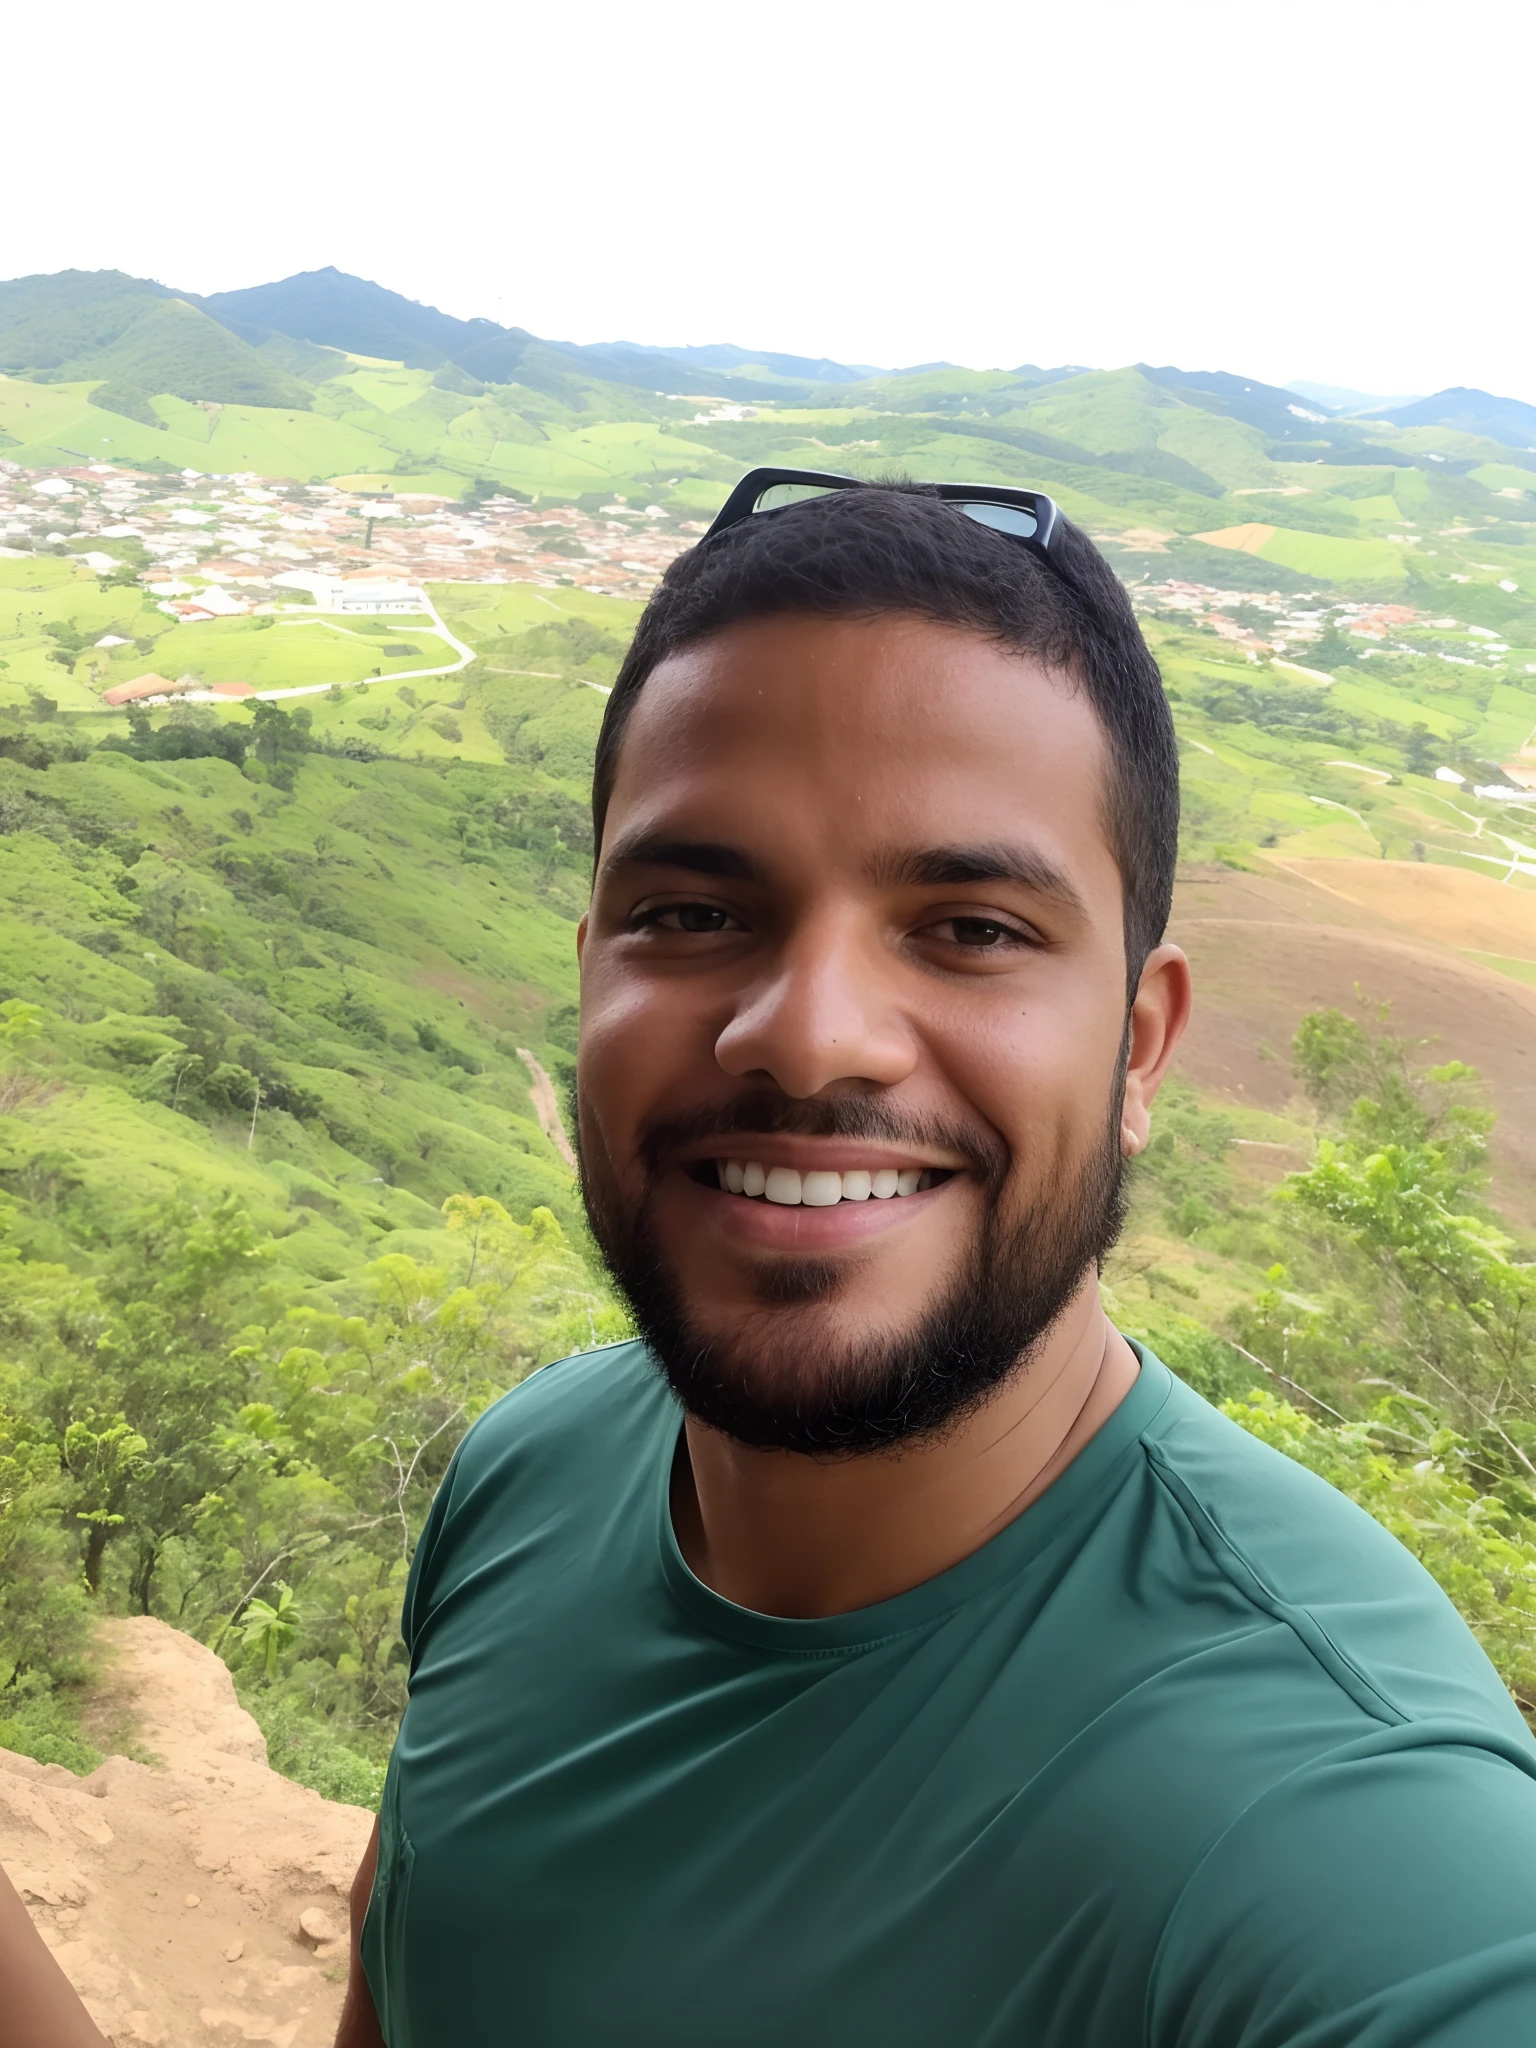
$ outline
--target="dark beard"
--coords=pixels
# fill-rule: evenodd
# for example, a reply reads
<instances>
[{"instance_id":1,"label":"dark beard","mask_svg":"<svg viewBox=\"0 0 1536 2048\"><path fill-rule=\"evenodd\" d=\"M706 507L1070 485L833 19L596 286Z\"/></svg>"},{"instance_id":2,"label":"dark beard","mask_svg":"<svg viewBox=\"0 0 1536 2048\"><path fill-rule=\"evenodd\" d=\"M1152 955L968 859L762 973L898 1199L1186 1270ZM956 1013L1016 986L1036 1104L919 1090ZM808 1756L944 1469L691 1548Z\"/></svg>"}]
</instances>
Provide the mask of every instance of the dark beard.
<instances>
[{"instance_id":1,"label":"dark beard","mask_svg":"<svg viewBox=\"0 0 1536 2048\"><path fill-rule=\"evenodd\" d=\"M866 1453L942 1434L1024 1366L1083 1281L1118 1239L1124 1212L1124 1163L1119 1142L1122 1087L1113 1087L1107 1125L1069 1184L1040 1192L1017 1220L1006 1220L1001 1203L1006 1164L1000 1149L979 1156L976 1134L897 1125L866 1097L799 1102L769 1093L738 1099L722 1109L651 1133L647 1145L648 1184L654 1186L654 1158L672 1146L708 1136L771 1131L906 1141L936 1140L978 1161L986 1197L981 1227L957 1274L908 1329L876 1334L834 1356L822 1351L814 1376L787 1370L786 1346L800 1346L791 1325L778 1341L710 1340L694 1325L656 1244L649 1193L637 1206L622 1207L612 1187L598 1190L583 1158L581 1188L592 1232L653 1356L690 1415L746 1445L808 1453ZM765 1269L759 1298L764 1310L791 1309L834 1295L848 1267L840 1261L805 1259L771 1260Z\"/></svg>"}]
</instances>

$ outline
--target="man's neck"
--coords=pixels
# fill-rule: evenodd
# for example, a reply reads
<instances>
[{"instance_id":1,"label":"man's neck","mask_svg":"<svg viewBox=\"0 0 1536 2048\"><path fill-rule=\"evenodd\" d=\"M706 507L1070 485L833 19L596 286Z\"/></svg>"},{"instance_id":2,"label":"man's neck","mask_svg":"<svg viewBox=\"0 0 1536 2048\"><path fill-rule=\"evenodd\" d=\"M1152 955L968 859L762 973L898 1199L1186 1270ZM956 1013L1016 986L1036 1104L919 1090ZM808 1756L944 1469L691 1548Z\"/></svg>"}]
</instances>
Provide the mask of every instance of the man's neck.
<instances>
[{"instance_id":1,"label":"man's neck","mask_svg":"<svg viewBox=\"0 0 1536 2048\"><path fill-rule=\"evenodd\" d=\"M911 1589L968 1557L1041 1496L1116 1409L1137 1379L1137 1360L1101 1310L1096 1275L1090 1273L1034 1359L958 1427L941 1438L878 1453L838 1458L749 1448L689 1418L673 1477L672 1512L679 1543L693 1572L713 1590L742 1607L783 1617L814 1618L855 1611Z\"/></svg>"}]
</instances>

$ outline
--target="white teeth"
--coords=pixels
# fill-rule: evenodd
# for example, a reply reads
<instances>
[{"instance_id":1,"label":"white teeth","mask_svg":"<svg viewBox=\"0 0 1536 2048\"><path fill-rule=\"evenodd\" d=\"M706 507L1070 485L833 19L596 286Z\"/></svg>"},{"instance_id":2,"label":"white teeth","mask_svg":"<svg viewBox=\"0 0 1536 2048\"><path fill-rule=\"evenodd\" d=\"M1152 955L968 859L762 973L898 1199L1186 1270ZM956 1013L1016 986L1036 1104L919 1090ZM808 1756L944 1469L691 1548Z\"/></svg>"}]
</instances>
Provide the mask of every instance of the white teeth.
<instances>
[{"instance_id":1,"label":"white teeth","mask_svg":"<svg viewBox=\"0 0 1536 2048\"><path fill-rule=\"evenodd\" d=\"M844 1201L859 1202L905 1196L937 1186L944 1176L934 1169L906 1168L858 1169L840 1173L828 1170L801 1171L783 1166L767 1168L755 1161L724 1160L714 1162L718 1183L723 1190L751 1198L765 1197L776 1205L830 1207Z\"/></svg>"}]
</instances>

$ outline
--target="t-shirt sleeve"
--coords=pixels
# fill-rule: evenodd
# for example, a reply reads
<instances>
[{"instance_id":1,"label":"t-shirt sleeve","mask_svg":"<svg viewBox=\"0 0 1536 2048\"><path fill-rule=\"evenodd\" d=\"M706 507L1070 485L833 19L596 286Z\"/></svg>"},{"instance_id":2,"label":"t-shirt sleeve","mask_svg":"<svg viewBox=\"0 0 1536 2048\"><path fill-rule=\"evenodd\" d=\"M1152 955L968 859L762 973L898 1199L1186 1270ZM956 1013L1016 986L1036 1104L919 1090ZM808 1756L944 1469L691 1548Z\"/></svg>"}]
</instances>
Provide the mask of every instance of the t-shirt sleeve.
<instances>
[{"instance_id":1,"label":"t-shirt sleeve","mask_svg":"<svg viewBox=\"0 0 1536 2048\"><path fill-rule=\"evenodd\" d=\"M1536 1758L1473 1743L1461 1729L1389 1728L1282 1783L1250 1807L1208 1851L1169 1918L1150 1980L1146 2038L1149 2048L1511 2048L1536 2039Z\"/></svg>"}]
</instances>

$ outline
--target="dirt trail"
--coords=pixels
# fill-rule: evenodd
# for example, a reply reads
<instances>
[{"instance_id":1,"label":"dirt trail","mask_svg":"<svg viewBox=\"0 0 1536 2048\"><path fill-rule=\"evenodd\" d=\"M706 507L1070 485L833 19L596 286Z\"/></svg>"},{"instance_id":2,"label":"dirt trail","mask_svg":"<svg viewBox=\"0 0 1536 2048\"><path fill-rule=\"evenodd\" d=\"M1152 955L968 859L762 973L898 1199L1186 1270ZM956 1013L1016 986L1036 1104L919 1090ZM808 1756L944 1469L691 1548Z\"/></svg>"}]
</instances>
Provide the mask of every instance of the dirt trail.
<instances>
[{"instance_id":1,"label":"dirt trail","mask_svg":"<svg viewBox=\"0 0 1536 2048\"><path fill-rule=\"evenodd\" d=\"M114 1705L128 1711L145 1752L170 1760L161 1767L113 1755L87 1779L0 1750L0 1859L102 2031L120 2048L216 2048L219 2042L269 2043L274 2048L327 2048L333 2038L346 1968L347 1890L373 1823L369 1812L327 1801L270 1770L259 1728L237 1703L228 1670L208 1649L156 1619L134 1618L105 1623Z\"/></svg>"},{"instance_id":2,"label":"dirt trail","mask_svg":"<svg viewBox=\"0 0 1536 2048\"><path fill-rule=\"evenodd\" d=\"M516 1052L531 1075L530 1095L540 1125L572 1170L577 1167L574 1151L560 1115L556 1091L551 1077L530 1051L519 1047Z\"/></svg>"}]
</instances>

